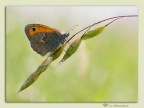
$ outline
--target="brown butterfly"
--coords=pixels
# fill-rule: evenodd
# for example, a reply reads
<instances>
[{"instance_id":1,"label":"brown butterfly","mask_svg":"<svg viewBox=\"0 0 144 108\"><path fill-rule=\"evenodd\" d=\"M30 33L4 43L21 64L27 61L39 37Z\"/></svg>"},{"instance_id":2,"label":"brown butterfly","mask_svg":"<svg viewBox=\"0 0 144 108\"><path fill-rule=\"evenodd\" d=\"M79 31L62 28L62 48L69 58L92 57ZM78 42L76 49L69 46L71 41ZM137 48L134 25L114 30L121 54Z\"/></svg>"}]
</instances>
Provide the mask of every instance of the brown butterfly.
<instances>
[{"instance_id":1,"label":"brown butterfly","mask_svg":"<svg viewBox=\"0 0 144 108\"><path fill-rule=\"evenodd\" d=\"M47 52L49 52L53 51L66 41L66 39L69 35L69 33L61 33L60 31L50 27L44 25L38 24L28 24L25 28L25 32L30 42L31 46L35 52L36 51L39 54L43 56L46 55Z\"/></svg>"}]
</instances>

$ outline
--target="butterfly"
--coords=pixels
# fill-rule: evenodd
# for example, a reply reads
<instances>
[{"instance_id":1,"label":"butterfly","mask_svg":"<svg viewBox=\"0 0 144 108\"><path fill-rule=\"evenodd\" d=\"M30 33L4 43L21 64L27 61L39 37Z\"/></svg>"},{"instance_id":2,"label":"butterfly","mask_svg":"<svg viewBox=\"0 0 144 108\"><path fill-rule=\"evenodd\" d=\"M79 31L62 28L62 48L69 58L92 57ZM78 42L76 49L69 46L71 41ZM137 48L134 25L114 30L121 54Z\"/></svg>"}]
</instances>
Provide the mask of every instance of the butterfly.
<instances>
[{"instance_id":1,"label":"butterfly","mask_svg":"<svg viewBox=\"0 0 144 108\"><path fill-rule=\"evenodd\" d=\"M39 24L29 24L25 26L25 31L26 35L30 42L32 49L39 54L43 56L47 54L49 52L51 52L58 48L62 43L63 45L69 35L69 33L67 32L63 33L58 30L45 25Z\"/></svg>"}]
</instances>

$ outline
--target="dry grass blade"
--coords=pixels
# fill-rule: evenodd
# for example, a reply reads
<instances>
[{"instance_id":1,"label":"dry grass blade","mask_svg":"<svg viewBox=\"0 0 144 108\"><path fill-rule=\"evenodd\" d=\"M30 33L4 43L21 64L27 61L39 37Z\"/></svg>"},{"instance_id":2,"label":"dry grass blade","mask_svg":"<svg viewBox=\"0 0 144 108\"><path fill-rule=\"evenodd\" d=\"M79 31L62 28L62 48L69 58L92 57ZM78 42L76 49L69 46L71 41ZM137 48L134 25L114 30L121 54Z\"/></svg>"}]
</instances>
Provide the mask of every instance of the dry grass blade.
<instances>
[{"instance_id":1,"label":"dry grass blade","mask_svg":"<svg viewBox=\"0 0 144 108\"><path fill-rule=\"evenodd\" d=\"M99 35L101 33L102 33L105 27L106 26L104 26L91 30L83 35L82 38L84 40L92 38Z\"/></svg>"},{"instance_id":2,"label":"dry grass blade","mask_svg":"<svg viewBox=\"0 0 144 108\"><path fill-rule=\"evenodd\" d=\"M80 37L79 39L77 39L73 42L72 42L66 51L65 55L64 56L60 62L60 63L65 61L66 60L70 57L76 52L80 45L82 40Z\"/></svg>"},{"instance_id":3,"label":"dry grass blade","mask_svg":"<svg viewBox=\"0 0 144 108\"><path fill-rule=\"evenodd\" d=\"M22 91L27 88L35 82L38 78L47 68L50 63L56 59L61 55L63 50L64 50L65 45L62 45L62 46L57 49L57 50L52 52L41 64L37 69L35 72L34 72L29 76L21 87L19 91L18 92Z\"/></svg>"},{"instance_id":4,"label":"dry grass blade","mask_svg":"<svg viewBox=\"0 0 144 108\"><path fill-rule=\"evenodd\" d=\"M66 43L64 44L60 47L60 48L55 51L57 52L52 52L53 57L52 61L56 60L62 53L67 43Z\"/></svg>"},{"instance_id":5,"label":"dry grass blade","mask_svg":"<svg viewBox=\"0 0 144 108\"><path fill-rule=\"evenodd\" d=\"M34 83L42 73L46 70L48 66L52 61L53 57L51 56L48 57L48 58L44 60L40 66L39 66L35 72L34 72L29 76L21 87L19 91L18 92L22 91Z\"/></svg>"}]
</instances>

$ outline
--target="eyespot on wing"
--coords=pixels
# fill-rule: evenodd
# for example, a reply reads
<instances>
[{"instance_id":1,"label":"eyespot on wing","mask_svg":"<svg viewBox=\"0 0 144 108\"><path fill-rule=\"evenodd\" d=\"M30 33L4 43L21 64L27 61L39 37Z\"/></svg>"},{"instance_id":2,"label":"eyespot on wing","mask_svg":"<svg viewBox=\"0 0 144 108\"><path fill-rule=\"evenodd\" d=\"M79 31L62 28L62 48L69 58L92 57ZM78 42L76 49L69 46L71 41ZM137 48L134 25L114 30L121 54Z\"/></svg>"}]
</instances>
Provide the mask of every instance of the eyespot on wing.
<instances>
[{"instance_id":1,"label":"eyespot on wing","mask_svg":"<svg viewBox=\"0 0 144 108\"><path fill-rule=\"evenodd\" d=\"M28 38L32 37L33 36L38 33L44 33L42 32L53 33L54 32L59 34L61 33L57 30L48 26L39 24L29 24L25 26L25 32Z\"/></svg>"}]
</instances>

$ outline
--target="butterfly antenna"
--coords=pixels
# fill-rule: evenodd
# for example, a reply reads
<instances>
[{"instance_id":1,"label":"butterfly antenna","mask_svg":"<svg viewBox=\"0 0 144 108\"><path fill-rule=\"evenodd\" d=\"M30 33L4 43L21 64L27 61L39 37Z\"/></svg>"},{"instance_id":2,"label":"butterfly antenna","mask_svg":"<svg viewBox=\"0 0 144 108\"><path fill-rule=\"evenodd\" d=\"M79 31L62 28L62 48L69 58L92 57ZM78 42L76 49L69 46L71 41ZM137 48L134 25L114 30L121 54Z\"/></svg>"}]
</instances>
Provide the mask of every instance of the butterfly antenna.
<instances>
[{"instance_id":1,"label":"butterfly antenna","mask_svg":"<svg viewBox=\"0 0 144 108\"><path fill-rule=\"evenodd\" d=\"M68 34L71 30L75 30L73 28L78 26L79 25L75 25L73 26L69 29L67 31Z\"/></svg>"}]
</instances>

